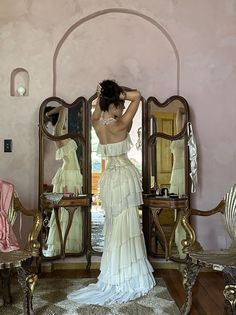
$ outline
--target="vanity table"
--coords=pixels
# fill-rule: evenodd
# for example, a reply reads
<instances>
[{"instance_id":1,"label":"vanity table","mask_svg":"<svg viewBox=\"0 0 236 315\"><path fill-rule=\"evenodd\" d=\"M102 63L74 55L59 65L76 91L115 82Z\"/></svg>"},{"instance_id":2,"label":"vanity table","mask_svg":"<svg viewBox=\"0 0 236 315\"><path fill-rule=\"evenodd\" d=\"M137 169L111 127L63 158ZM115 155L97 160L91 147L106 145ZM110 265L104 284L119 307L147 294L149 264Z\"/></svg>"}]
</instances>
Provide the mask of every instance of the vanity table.
<instances>
[{"instance_id":1,"label":"vanity table","mask_svg":"<svg viewBox=\"0 0 236 315\"><path fill-rule=\"evenodd\" d=\"M188 102L181 96L176 95L171 97L161 104L155 97L149 97L143 109L142 158L143 198L143 229L147 248L150 256L158 257L164 257L179 262L185 261L186 255L186 248L191 245L194 240L192 230L186 210L190 207L190 161L188 146L188 131L187 127L190 122Z\"/></svg>"},{"instance_id":2,"label":"vanity table","mask_svg":"<svg viewBox=\"0 0 236 315\"><path fill-rule=\"evenodd\" d=\"M77 208L81 206L83 216L85 217L84 222L88 222L88 213L90 210L92 199L92 195L88 195L84 194L85 195L71 196L64 196L58 201L53 201L48 197L53 194L42 194L41 199L41 209L43 209L44 215L47 217L54 210L57 227L58 229L61 246L61 257L63 260L66 256L65 249L67 237L72 223L74 213ZM61 228L59 217L59 210L62 206L68 213L69 218L64 237L62 237L62 233ZM84 238L88 235L88 225L85 225L83 230ZM47 224L44 221L45 228ZM85 247L86 247L87 243L85 241ZM88 263L89 265L89 260Z\"/></svg>"},{"instance_id":3,"label":"vanity table","mask_svg":"<svg viewBox=\"0 0 236 315\"><path fill-rule=\"evenodd\" d=\"M191 228L191 227L187 221L182 221L183 214L187 211L188 205L188 197L176 198L158 196L150 194L143 194L143 203L144 211L149 209L152 215L153 220L156 228L160 237L159 241L162 246L164 250L165 259L167 260L175 258L172 255L172 247L174 239L177 226L181 223L187 234ZM167 238L159 219L161 213L168 209L174 210L175 221L169 240Z\"/></svg>"},{"instance_id":4,"label":"vanity table","mask_svg":"<svg viewBox=\"0 0 236 315\"><path fill-rule=\"evenodd\" d=\"M142 224L147 250L151 256L169 259L178 259L179 255L174 251L177 243L178 251L185 255L185 250L193 239L188 215L183 216L190 203L190 179L189 175L190 171L187 126L189 122L189 107L187 102L182 96L174 95L167 99L164 103L160 103L155 97L151 96L146 100L142 97L142 183L143 189ZM77 143L76 153L80 167L83 180L81 193L86 197L64 197L57 203L47 206L47 201L38 200L44 218L48 223L43 225L41 237L42 258L46 260L63 259L68 256L75 257L86 255L89 269L92 255L101 255L102 251L95 249L93 236L95 232L91 230L97 223L95 217L93 218L91 194L94 183L94 174L99 173L99 177L103 170L103 164L95 155L94 145L91 141L92 128L91 123L91 111L94 107L97 95L95 93L88 101L83 97L79 97L71 105L56 97L50 97L41 104L39 114L39 197L46 192L45 186L49 186L60 165L55 159L55 142L68 139L73 140ZM65 243L70 228L74 222L73 217L76 207L81 207L83 216L82 221L82 247L75 252L65 250ZM56 137L52 125L44 120L47 107L54 107L63 106L66 110L67 123L65 123L66 133ZM42 250L46 248L47 235L51 228L48 224L53 210L55 214L56 224L59 230L61 247L59 255L44 255ZM64 208L68 212L69 218L65 234L62 239L59 219L60 207ZM150 194L155 186L167 192L167 198ZM173 194L180 196L186 196L186 198L173 198L168 195ZM65 191L75 192L72 186ZM99 217L99 225L105 219ZM154 241L159 245L153 248ZM63 193L60 188L57 193Z\"/></svg>"}]
</instances>

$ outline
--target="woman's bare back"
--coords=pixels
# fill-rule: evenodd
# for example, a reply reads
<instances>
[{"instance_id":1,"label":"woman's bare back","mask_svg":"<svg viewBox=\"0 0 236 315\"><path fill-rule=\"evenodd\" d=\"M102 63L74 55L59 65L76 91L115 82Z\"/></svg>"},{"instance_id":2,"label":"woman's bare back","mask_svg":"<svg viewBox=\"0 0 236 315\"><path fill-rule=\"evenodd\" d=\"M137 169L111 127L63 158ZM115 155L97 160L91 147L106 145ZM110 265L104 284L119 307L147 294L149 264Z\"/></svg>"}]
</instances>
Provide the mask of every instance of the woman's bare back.
<instances>
[{"instance_id":1,"label":"woman's bare back","mask_svg":"<svg viewBox=\"0 0 236 315\"><path fill-rule=\"evenodd\" d=\"M127 136L127 129L121 129L119 125L120 123L119 121L115 121L109 124L103 124L99 121L97 121L97 122L93 124L93 126L101 144L110 144L119 142L124 140Z\"/></svg>"}]
</instances>

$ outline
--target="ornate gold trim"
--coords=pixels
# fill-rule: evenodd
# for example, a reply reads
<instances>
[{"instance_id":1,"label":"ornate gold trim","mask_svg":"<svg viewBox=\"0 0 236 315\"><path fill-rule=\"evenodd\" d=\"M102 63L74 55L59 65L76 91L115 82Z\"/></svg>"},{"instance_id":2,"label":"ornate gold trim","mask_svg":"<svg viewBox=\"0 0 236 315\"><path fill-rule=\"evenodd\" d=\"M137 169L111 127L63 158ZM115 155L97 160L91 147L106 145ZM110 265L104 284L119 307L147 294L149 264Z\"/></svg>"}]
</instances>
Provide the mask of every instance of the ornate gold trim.
<instances>
[{"instance_id":1,"label":"ornate gold trim","mask_svg":"<svg viewBox=\"0 0 236 315\"><path fill-rule=\"evenodd\" d=\"M24 214L24 215L33 217L33 227L28 236L28 239L26 249L27 250L31 252L33 257L35 257L39 256L40 244L38 240L38 237L41 229L42 223L42 217L41 213L38 209L34 209L28 210L24 208L20 201L18 197L14 197L14 211L18 211Z\"/></svg>"}]
</instances>

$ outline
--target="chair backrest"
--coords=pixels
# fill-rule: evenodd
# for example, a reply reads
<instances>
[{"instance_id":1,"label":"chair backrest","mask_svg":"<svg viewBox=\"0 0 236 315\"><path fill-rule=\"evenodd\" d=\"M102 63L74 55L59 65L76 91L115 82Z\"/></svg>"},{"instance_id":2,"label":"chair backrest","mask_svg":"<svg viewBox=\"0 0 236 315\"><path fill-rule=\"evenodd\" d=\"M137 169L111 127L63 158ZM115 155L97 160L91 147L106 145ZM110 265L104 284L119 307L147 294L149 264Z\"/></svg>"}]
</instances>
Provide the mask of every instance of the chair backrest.
<instances>
[{"instance_id":1,"label":"chair backrest","mask_svg":"<svg viewBox=\"0 0 236 315\"><path fill-rule=\"evenodd\" d=\"M31 252L33 257L34 256L39 256L40 248L40 244L38 240L38 237L41 230L42 224L42 216L41 212L37 209L26 209L21 203L19 198L16 194L14 197L14 207L12 215L11 222L14 222L16 213L18 212L22 213L22 214L33 218L33 225L31 229L28 234L28 238L27 243L25 249Z\"/></svg>"},{"instance_id":2,"label":"chair backrest","mask_svg":"<svg viewBox=\"0 0 236 315\"><path fill-rule=\"evenodd\" d=\"M11 225L12 226L13 226L16 220L17 216L17 211L15 211L14 204L14 199L13 199L10 205L8 212L8 220ZM14 192L13 198L17 198L18 197L16 192Z\"/></svg>"},{"instance_id":3,"label":"chair backrest","mask_svg":"<svg viewBox=\"0 0 236 315\"><path fill-rule=\"evenodd\" d=\"M231 238L233 243L236 244L236 186L235 184L225 196L225 211L224 215L226 227L230 237Z\"/></svg>"}]
</instances>

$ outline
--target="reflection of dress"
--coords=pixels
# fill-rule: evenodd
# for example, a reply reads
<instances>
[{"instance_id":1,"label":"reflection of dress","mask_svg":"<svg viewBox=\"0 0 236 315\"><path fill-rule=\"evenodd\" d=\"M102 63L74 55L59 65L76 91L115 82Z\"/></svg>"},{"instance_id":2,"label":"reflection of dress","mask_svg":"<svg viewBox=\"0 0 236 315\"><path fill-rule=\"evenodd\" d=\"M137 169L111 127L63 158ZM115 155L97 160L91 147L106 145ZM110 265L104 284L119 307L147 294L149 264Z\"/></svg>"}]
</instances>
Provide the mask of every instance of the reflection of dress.
<instances>
[{"instance_id":1,"label":"reflection of dress","mask_svg":"<svg viewBox=\"0 0 236 315\"><path fill-rule=\"evenodd\" d=\"M108 159L107 167L100 181L100 195L105 213L105 224L104 229L105 235L104 248L100 268L101 272L98 278L98 282L80 290L75 291L68 295L68 298L80 304L102 304L123 303L135 299L145 294L156 284L152 274L153 270L147 258L143 235L141 230L138 207L142 202L142 190L140 174L136 168L127 157L127 153L131 147L131 141L129 136L124 140L117 143L98 146L98 152L104 157Z\"/></svg>"},{"instance_id":2,"label":"reflection of dress","mask_svg":"<svg viewBox=\"0 0 236 315\"><path fill-rule=\"evenodd\" d=\"M184 194L185 194L185 177L184 156L184 139L179 139L181 140L176 140L171 142L170 148L173 155L173 164L170 182L170 193L174 193L179 195L180 196Z\"/></svg>"},{"instance_id":3,"label":"reflection of dress","mask_svg":"<svg viewBox=\"0 0 236 315\"><path fill-rule=\"evenodd\" d=\"M174 193L179 195L180 196L186 194L185 189L185 164L184 159L185 153L185 140L183 139L178 139L180 140L175 140L171 142L170 148L173 155L173 163L170 184L170 193ZM175 242L177 246L180 257L180 258L184 258L185 256L182 251L183 246L181 245L182 240L186 238L186 233L181 224L180 223L176 226L175 235Z\"/></svg>"},{"instance_id":4,"label":"reflection of dress","mask_svg":"<svg viewBox=\"0 0 236 315\"><path fill-rule=\"evenodd\" d=\"M76 153L77 148L77 144L74 140L70 139L65 145L61 147L56 150L56 160L63 160L63 165L59 168L54 177L52 181L53 187L53 192L58 193L64 192L65 188L69 193L73 193L77 191L79 193L81 192L82 182L82 177ZM80 252L82 248L82 218L81 209L78 207L74 213L72 224L67 238L66 247L66 252ZM60 254L61 248L58 230L55 218L54 210L49 223L49 233L47 243L47 249L43 252L45 256L52 256ZM59 218L61 226L62 232L62 236L64 237L68 221L68 213L66 209L60 207L59 214Z\"/></svg>"}]
</instances>

